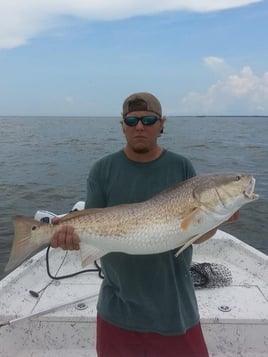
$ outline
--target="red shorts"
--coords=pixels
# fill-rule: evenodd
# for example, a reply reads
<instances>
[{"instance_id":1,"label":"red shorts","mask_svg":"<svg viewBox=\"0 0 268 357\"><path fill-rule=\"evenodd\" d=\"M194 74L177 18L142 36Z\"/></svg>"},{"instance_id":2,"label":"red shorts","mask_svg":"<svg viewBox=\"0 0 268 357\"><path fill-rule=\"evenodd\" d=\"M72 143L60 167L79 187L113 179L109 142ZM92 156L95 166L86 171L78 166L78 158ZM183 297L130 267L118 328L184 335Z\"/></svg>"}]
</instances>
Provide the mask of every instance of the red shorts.
<instances>
[{"instance_id":1,"label":"red shorts","mask_svg":"<svg viewBox=\"0 0 268 357\"><path fill-rule=\"evenodd\" d=\"M155 333L144 333L131 331L120 328L106 322L98 315L97 318L97 349L98 357L208 357L208 353L201 328L200 323L197 325L191 328L183 335L171 336L162 335Z\"/></svg>"}]
</instances>

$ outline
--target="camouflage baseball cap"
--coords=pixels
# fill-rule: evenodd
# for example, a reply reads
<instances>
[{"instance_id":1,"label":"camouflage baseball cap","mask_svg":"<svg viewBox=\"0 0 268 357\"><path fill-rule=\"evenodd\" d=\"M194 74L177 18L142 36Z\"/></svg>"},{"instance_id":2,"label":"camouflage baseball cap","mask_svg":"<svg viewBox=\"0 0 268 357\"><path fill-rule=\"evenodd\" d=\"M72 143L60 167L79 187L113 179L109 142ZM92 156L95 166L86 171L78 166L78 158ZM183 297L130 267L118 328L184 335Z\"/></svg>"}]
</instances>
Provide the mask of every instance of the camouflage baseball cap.
<instances>
[{"instance_id":1,"label":"camouflage baseball cap","mask_svg":"<svg viewBox=\"0 0 268 357\"><path fill-rule=\"evenodd\" d=\"M161 105L159 101L153 94L145 92L138 92L140 93L135 93L131 95L126 98L123 104L123 111L122 113L123 117L129 113L129 112L136 111L150 111L155 113L161 117L162 115L162 110Z\"/></svg>"}]
</instances>

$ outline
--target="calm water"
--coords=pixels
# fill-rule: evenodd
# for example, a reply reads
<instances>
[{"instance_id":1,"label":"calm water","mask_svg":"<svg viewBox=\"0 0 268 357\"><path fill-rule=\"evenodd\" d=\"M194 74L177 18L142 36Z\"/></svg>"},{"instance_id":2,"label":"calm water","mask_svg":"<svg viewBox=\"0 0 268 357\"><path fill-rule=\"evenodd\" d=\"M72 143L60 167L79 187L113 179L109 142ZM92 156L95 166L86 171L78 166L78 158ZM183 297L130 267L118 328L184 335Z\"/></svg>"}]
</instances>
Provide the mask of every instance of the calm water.
<instances>
[{"instance_id":1,"label":"calm water","mask_svg":"<svg viewBox=\"0 0 268 357\"><path fill-rule=\"evenodd\" d=\"M19 214L33 216L37 209L45 209L58 213L68 212L76 201L84 199L88 171L93 162L104 155L120 149L125 143L118 118L46 117L0 117L0 226L0 279L3 275L3 269L8 259L13 236L12 215ZM261 195L261 199L241 209L240 221L223 229L268 254L268 196L267 192L268 164L268 117L173 117L168 119L164 133L160 139L160 144L167 148L190 158L199 174L235 171L254 174L257 182L255 191Z\"/></svg>"}]
</instances>

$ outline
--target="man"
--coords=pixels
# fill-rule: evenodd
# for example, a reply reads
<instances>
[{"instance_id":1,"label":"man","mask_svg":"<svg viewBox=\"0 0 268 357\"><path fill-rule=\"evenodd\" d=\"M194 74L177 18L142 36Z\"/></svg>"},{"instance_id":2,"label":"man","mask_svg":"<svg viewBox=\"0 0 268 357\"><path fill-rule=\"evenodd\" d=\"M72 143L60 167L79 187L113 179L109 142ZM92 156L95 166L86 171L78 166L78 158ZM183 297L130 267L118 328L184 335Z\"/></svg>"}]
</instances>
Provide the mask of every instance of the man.
<instances>
[{"instance_id":1,"label":"man","mask_svg":"<svg viewBox=\"0 0 268 357\"><path fill-rule=\"evenodd\" d=\"M99 357L134 357L147 356L156 357L189 356L204 357L208 355L200 324L196 297L190 274L192 247L188 247L177 259L174 255L174 251L150 255L129 255L122 253L109 253L100 260L104 276L97 306L97 351ZM124 100L121 125L126 139L126 146L121 150L105 157L95 163L88 174L86 208L106 207L124 203L140 202L146 200L168 187L196 175L195 171L190 161L184 157L168 151L158 145L157 140L163 131L165 122L160 103L155 96L149 93L134 93ZM79 249L79 239L71 226L65 226L51 238L51 246L66 249ZM200 238L198 243L211 237L217 230L213 230Z\"/></svg>"}]
</instances>

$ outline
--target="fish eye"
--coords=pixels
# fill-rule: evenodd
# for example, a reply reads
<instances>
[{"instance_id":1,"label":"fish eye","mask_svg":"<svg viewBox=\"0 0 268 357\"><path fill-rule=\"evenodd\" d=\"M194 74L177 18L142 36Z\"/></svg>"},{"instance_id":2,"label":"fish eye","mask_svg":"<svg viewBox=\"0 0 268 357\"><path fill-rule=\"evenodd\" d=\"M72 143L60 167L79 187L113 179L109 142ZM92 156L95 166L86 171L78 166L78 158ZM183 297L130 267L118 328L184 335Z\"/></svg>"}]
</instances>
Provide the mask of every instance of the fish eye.
<instances>
[{"instance_id":1,"label":"fish eye","mask_svg":"<svg viewBox=\"0 0 268 357\"><path fill-rule=\"evenodd\" d=\"M240 175L237 175L236 178L237 181L240 181L241 177Z\"/></svg>"},{"instance_id":2,"label":"fish eye","mask_svg":"<svg viewBox=\"0 0 268 357\"><path fill-rule=\"evenodd\" d=\"M38 227L34 226L32 227L32 231L36 230L36 228Z\"/></svg>"}]
</instances>

